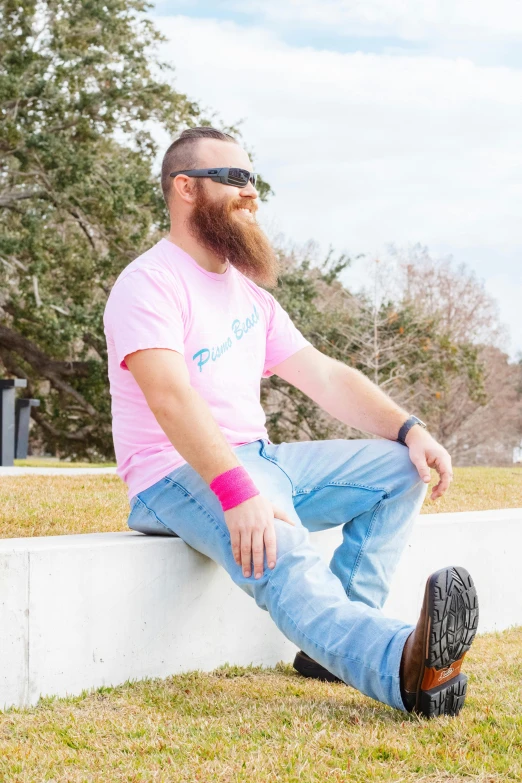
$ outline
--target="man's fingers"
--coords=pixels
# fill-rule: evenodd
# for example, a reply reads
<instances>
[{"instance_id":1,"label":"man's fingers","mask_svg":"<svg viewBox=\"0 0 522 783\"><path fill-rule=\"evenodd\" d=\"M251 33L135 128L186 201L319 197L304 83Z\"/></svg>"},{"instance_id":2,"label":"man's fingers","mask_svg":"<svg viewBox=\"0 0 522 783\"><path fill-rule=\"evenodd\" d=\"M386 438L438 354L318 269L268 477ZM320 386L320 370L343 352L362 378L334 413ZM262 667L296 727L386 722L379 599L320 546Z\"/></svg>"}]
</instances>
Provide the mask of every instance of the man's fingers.
<instances>
[{"instance_id":1,"label":"man's fingers","mask_svg":"<svg viewBox=\"0 0 522 783\"><path fill-rule=\"evenodd\" d=\"M274 527L272 522L265 528L264 535L264 541L268 566L271 569L275 567L276 559L276 537Z\"/></svg>"},{"instance_id":2,"label":"man's fingers","mask_svg":"<svg viewBox=\"0 0 522 783\"><path fill-rule=\"evenodd\" d=\"M273 518L277 518L292 526L296 524L285 511L272 505L272 511L265 520L252 518L241 521L238 525L230 524L231 545L234 558L237 564L241 566L243 575L248 578L253 574L255 578L259 578L263 575L264 567L264 554L266 550L266 560L269 568L273 569L276 564L276 537Z\"/></svg>"},{"instance_id":3,"label":"man's fingers","mask_svg":"<svg viewBox=\"0 0 522 783\"><path fill-rule=\"evenodd\" d=\"M282 510L273 506L274 517L275 517L284 521L293 526L295 526L295 524L293 520L291 520L289 516Z\"/></svg>"},{"instance_id":4,"label":"man's fingers","mask_svg":"<svg viewBox=\"0 0 522 783\"><path fill-rule=\"evenodd\" d=\"M256 530L253 531L252 540L253 571L255 578L261 578L263 571L263 557L264 553L263 530Z\"/></svg>"},{"instance_id":5,"label":"man's fingers","mask_svg":"<svg viewBox=\"0 0 522 783\"><path fill-rule=\"evenodd\" d=\"M245 577L249 577L251 574L251 560L252 556L251 543L251 535L250 531L241 531L241 558L243 573Z\"/></svg>"},{"instance_id":6,"label":"man's fingers","mask_svg":"<svg viewBox=\"0 0 522 783\"><path fill-rule=\"evenodd\" d=\"M230 530L231 541L231 545L233 556L235 561L239 566L241 563L240 537L239 530L235 529Z\"/></svg>"},{"instance_id":7,"label":"man's fingers","mask_svg":"<svg viewBox=\"0 0 522 783\"><path fill-rule=\"evenodd\" d=\"M443 464L437 463L436 468L437 472L439 473L440 479L436 487L434 487L432 495L432 499L442 496L449 486L453 478L451 467L447 465Z\"/></svg>"},{"instance_id":8,"label":"man's fingers","mask_svg":"<svg viewBox=\"0 0 522 783\"><path fill-rule=\"evenodd\" d=\"M424 454L414 454L412 455L410 450L410 457L418 472L420 477L425 483L429 483L431 479L430 469L426 461Z\"/></svg>"}]
</instances>

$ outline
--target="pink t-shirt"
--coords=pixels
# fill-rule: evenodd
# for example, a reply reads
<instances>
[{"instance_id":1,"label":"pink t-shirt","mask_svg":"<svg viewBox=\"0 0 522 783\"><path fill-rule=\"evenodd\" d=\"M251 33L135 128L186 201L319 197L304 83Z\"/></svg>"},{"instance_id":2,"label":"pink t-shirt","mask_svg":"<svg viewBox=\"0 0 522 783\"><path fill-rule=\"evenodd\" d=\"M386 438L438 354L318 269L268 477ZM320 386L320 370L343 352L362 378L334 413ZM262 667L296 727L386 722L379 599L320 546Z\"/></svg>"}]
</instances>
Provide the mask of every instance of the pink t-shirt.
<instances>
[{"instance_id":1,"label":"pink t-shirt","mask_svg":"<svg viewBox=\"0 0 522 783\"><path fill-rule=\"evenodd\" d=\"M192 385L207 402L215 420L231 447L268 437L265 414L260 403L260 380L273 374L270 370L300 349L311 344L294 325L289 316L272 295L255 284L230 264L223 274L206 271L193 258L167 239L163 239L123 269L111 292L104 312L104 326L108 350L108 370L112 400L113 434L119 475L127 483L129 498L144 490L186 462L169 440L151 411L144 396L125 363L126 355L141 349L159 348L176 350L184 356Z\"/></svg>"}]
</instances>

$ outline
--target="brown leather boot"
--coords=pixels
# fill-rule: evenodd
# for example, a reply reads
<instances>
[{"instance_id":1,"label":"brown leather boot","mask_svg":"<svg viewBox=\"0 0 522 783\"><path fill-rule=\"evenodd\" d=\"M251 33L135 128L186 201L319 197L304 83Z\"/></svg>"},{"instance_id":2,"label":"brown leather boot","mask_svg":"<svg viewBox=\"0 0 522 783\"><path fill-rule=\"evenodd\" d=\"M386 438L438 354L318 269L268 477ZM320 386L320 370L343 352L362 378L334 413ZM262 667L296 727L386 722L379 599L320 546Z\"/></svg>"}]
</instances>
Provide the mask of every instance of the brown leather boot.
<instances>
[{"instance_id":1,"label":"brown leather boot","mask_svg":"<svg viewBox=\"0 0 522 783\"><path fill-rule=\"evenodd\" d=\"M464 704L467 687L467 677L461 673L462 662L474 639L478 623L478 600L473 581L466 569L459 567L448 567L433 573L427 580L424 599L416 628L408 638L404 647L400 668L401 695L406 709L431 718L442 714L457 715Z\"/></svg>"}]
</instances>

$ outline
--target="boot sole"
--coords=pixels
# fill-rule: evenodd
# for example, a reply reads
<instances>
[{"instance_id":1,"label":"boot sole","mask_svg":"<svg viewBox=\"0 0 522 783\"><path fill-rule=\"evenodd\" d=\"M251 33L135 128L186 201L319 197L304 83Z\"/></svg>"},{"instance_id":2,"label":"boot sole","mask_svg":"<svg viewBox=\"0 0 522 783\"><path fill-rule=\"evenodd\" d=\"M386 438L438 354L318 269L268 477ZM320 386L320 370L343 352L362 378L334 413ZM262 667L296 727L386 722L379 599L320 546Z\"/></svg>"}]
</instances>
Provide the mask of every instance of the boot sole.
<instances>
[{"instance_id":1,"label":"boot sole","mask_svg":"<svg viewBox=\"0 0 522 783\"><path fill-rule=\"evenodd\" d=\"M427 581L425 598L428 602L427 625L425 630L426 648L426 657L425 664L419 675L415 711L429 718L441 715L457 716L464 704L467 688L467 676L460 673L462 662L474 639L478 625L479 613L477 593L472 579L467 570L461 567L448 567L435 572Z\"/></svg>"}]
</instances>

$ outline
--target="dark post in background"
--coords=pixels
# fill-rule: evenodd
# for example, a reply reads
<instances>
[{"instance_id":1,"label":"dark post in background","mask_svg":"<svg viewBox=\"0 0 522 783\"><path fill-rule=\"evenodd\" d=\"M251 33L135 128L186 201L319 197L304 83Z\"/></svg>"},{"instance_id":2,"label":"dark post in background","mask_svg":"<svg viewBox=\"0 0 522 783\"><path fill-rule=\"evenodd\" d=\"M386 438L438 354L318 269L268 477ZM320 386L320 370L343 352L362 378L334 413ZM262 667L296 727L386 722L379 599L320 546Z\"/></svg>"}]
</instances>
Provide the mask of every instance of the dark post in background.
<instances>
[{"instance_id":1,"label":"dark post in background","mask_svg":"<svg viewBox=\"0 0 522 783\"><path fill-rule=\"evenodd\" d=\"M13 467L15 458L22 459L27 457L30 414L31 407L39 406L39 400L25 398L15 401L16 388L24 388L28 385L26 379L0 379L0 467Z\"/></svg>"},{"instance_id":2,"label":"dark post in background","mask_svg":"<svg viewBox=\"0 0 522 783\"><path fill-rule=\"evenodd\" d=\"M40 401L36 399L23 398L16 400L15 413L15 459L26 459L28 454L29 433L30 411L32 407L39 407Z\"/></svg>"}]
</instances>

